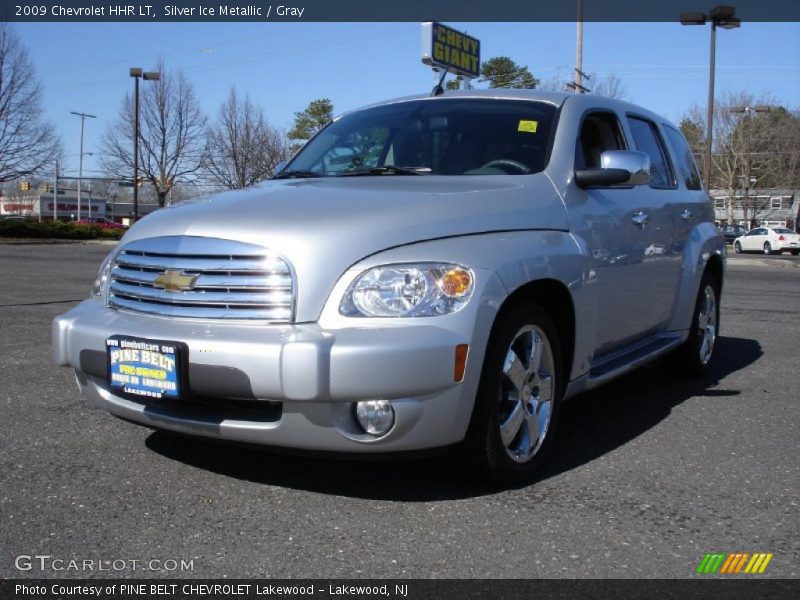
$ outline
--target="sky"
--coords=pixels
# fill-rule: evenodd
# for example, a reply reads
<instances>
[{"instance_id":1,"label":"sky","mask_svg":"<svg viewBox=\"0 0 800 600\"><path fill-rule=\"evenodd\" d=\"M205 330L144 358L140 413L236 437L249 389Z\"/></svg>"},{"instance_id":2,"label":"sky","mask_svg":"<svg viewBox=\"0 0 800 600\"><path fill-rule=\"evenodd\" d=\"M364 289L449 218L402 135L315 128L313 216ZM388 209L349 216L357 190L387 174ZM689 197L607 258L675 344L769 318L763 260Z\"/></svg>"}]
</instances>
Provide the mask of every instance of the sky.
<instances>
[{"instance_id":1,"label":"sky","mask_svg":"<svg viewBox=\"0 0 800 600\"><path fill-rule=\"evenodd\" d=\"M295 114L317 98L331 98L337 114L375 101L430 91L435 76L420 60L420 23L19 23L14 26L26 44L42 86L44 110L64 140L65 172L77 172L80 120L69 111L93 113L98 119L86 119L84 152L98 152L101 135L118 114L124 95L133 89L128 67L152 68L162 57L169 69L181 68L194 86L203 111L213 119L232 86L262 106L271 124L288 130ZM619 76L630 100L676 121L694 103L705 107L708 79L709 27L686 27L677 23L584 23L583 72ZM717 30L717 93L746 91L755 95L768 94L787 107L800 109L800 23L744 23L739 30ZM526 67L538 78L569 77L575 61L575 23L446 23L481 40L482 59L504 54ZM100 168L95 154L84 159L84 176L92 176Z\"/></svg>"}]
</instances>

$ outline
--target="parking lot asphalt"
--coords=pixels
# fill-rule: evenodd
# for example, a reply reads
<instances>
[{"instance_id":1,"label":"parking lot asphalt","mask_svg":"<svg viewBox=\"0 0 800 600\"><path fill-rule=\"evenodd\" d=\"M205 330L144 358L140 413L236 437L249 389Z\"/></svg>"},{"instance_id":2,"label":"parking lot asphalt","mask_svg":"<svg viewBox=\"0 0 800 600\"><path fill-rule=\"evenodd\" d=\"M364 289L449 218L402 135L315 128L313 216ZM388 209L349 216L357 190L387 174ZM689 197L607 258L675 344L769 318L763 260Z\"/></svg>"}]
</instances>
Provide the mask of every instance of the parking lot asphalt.
<instances>
[{"instance_id":1,"label":"parking lot asphalt","mask_svg":"<svg viewBox=\"0 0 800 600\"><path fill-rule=\"evenodd\" d=\"M349 462L232 447L150 431L89 407L79 398L71 371L51 364L50 321L88 294L97 266L110 247L86 244L0 246L0 577L158 576L209 577L663 577L690 578L706 552L774 552L764 577L800 577L800 425L798 363L800 336L800 268L780 268L767 257L731 257L722 301L722 335L713 372L703 380L683 380L662 360L568 403L562 422L557 449L550 464L534 484L514 489L488 488L471 482L468 467L452 456L405 462ZM14 557L39 554L61 559L126 561L126 568L102 572L17 570ZM133 571L130 561L192 561L192 571Z\"/></svg>"}]
</instances>

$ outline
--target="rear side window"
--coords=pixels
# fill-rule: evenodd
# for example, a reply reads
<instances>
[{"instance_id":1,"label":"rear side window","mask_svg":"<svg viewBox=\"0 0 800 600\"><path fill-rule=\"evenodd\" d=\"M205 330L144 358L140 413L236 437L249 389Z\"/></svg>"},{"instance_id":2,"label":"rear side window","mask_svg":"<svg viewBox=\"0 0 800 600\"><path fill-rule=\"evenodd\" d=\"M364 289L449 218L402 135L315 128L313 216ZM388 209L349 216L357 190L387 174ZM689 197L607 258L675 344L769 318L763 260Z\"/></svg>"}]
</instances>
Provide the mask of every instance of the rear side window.
<instances>
[{"instance_id":1,"label":"rear side window","mask_svg":"<svg viewBox=\"0 0 800 600\"><path fill-rule=\"evenodd\" d=\"M701 190L702 188L700 176L691 150L683 135L677 129L665 124L663 128L666 135L667 141L677 161L677 168L679 175L687 189L692 190Z\"/></svg>"},{"instance_id":2,"label":"rear side window","mask_svg":"<svg viewBox=\"0 0 800 600\"><path fill-rule=\"evenodd\" d=\"M636 117L628 117L628 122L633 136L636 149L645 153L650 157L651 169L650 188L671 188L676 186L671 171L663 143L655 126L652 122Z\"/></svg>"}]
</instances>

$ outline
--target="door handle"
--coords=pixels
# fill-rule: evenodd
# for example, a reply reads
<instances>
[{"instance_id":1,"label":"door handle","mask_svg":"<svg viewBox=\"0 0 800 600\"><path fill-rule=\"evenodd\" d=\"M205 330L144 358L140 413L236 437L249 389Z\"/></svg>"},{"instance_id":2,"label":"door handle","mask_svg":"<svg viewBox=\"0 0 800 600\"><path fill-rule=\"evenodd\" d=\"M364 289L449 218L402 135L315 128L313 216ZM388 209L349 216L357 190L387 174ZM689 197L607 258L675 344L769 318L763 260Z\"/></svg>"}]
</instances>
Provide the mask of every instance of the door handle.
<instances>
[{"instance_id":1,"label":"door handle","mask_svg":"<svg viewBox=\"0 0 800 600\"><path fill-rule=\"evenodd\" d=\"M681 212L680 216L684 221L688 221L692 218L692 213L689 209L685 209Z\"/></svg>"},{"instance_id":2,"label":"door handle","mask_svg":"<svg viewBox=\"0 0 800 600\"><path fill-rule=\"evenodd\" d=\"M648 215L641 211L637 211L633 216L631 220L637 226L642 229L648 224L650 219Z\"/></svg>"}]
</instances>

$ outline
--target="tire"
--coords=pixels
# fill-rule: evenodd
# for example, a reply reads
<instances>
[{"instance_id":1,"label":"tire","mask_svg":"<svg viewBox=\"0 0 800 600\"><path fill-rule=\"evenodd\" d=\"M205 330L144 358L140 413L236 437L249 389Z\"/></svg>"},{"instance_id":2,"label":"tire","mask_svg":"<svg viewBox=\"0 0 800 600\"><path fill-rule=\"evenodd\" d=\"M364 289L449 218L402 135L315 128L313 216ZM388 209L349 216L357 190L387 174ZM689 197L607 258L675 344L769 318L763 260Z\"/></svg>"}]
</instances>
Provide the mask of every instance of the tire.
<instances>
[{"instance_id":1,"label":"tire","mask_svg":"<svg viewBox=\"0 0 800 600\"><path fill-rule=\"evenodd\" d=\"M792 256L796 256L800 255L800 250L791 250L790 252Z\"/></svg>"},{"instance_id":2,"label":"tire","mask_svg":"<svg viewBox=\"0 0 800 600\"><path fill-rule=\"evenodd\" d=\"M510 307L501 314L493 327L486 353L470 426L465 441L465 450L472 466L476 466L483 478L499 483L527 483L544 461L552 446L561 410L561 400L564 388L563 363L560 340L553 322L544 310L537 305L524 305L520 303Z\"/></svg>"},{"instance_id":3,"label":"tire","mask_svg":"<svg viewBox=\"0 0 800 600\"><path fill-rule=\"evenodd\" d=\"M737 253L742 253L742 248L740 243L738 242L737 241L734 245L734 252Z\"/></svg>"},{"instance_id":4,"label":"tire","mask_svg":"<svg viewBox=\"0 0 800 600\"><path fill-rule=\"evenodd\" d=\"M676 361L685 375L692 377L704 376L710 369L715 355L714 351L719 334L720 315L719 311L720 293L720 284L712 274L706 271L702 278L692 318L689 337L686 341L675 353Z\"/></svg>"},{"instance_id":5,"label":"tire","mask_svg":"<svg viewBox=\"0 0 800 600\"><path fill-rule=\"evenodd\" d=\"M765 242L763 248L763 253L766 255L770 255L772 254L772 250L771 245L769 242Z\"/></svg>"}]
</instances>

